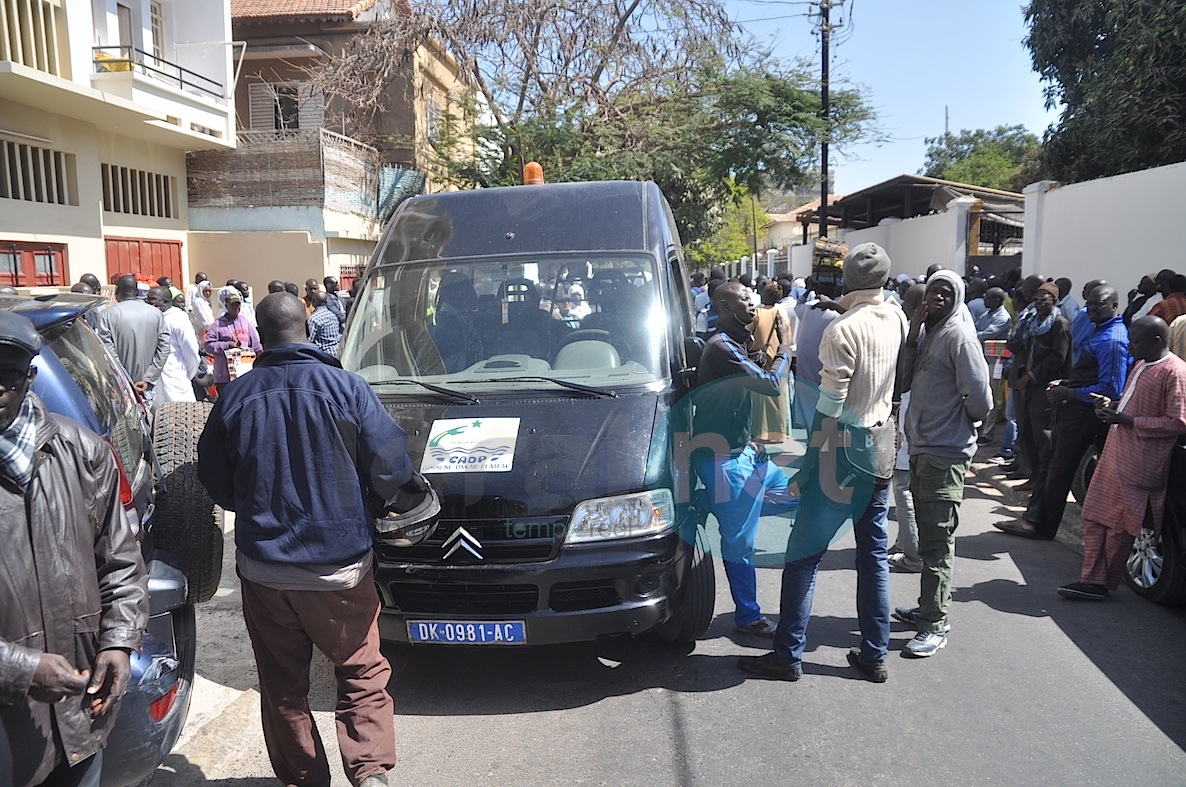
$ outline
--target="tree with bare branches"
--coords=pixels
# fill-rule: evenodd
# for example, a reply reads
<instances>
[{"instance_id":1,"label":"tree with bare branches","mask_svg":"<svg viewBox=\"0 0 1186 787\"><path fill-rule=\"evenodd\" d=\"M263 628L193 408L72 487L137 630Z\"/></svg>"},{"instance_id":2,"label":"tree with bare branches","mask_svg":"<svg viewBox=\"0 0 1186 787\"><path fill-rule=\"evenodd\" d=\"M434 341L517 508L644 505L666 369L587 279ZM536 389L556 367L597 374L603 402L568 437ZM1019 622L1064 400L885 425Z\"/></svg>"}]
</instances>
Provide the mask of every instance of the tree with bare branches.
<instances>
[{"instance_id":1,"label":"tree with bare branches","mask_svg":"<svg viewBox=\"0 0 1186 787\"><path fill-rule=\"evenodd\" d=\"M500 185L518 182L523 162L540 160L549 180L652 179L659 183L673 205L683 235L700 238L710 231L739 184L753 194L766 186L790 188L817 178L816 152L823 134L836 146L872 135L873 113L855 90L833 90L831 124L822 122L817 81L805 64L785 66L740 32L717 0L476 0L386 0L369 30L319 66L312 78L326 95L337 97L363 115L383 110L384 90L418 46L431 41L453 60L472 97L458 102L465 117L450 116L431 141L437 168L456 184Z\"/></svg>"}]
</instances>

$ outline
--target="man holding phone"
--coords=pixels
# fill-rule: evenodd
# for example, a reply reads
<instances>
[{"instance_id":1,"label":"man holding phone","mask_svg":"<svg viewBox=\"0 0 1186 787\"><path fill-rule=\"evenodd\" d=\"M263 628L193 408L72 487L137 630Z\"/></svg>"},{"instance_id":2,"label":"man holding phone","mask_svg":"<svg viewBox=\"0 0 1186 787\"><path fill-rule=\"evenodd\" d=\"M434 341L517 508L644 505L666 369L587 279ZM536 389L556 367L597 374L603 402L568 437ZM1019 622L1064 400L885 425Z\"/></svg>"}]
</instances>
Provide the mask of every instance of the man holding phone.
<instances>
[{"instance_id":1,"label":"man holding phone","mask_svg":"<svg viewBox=\"0 0 1186 787\"><path fill-rule=\"evenodd\" d=\"M1054 380L1049 383L1046 394L1054 405L1053 432L1050 446L1043 451L1028 506L1021 519L993 523L1003 532L1028 538L1051 540L1056 536L1075 474L1084 455L1096 441L1100 427L1095 415L1093 394L1117 400L1124 387L1130 363L1128 330L1119 311L1119 299L1115 287L1101 284L1089 294L1086 309L1096 328L1066 380Z\"/></svg>"},{"instance_id":2,"label":"man holding phone","mask_svg":"<svg viewBox=\"0 0 1186 787\"><path fill-rule=\"evenodd\" d=\"M1168 351L1169 328L1160 318L1151 316L1137 319L1131 327L1131 353L1138 362L1118 403L1100 394L1092 394L1098 418L1109 426L1109 435L1083 506L1084 556L1080 581L1058 588L1061 596L1074 599L1102 600L1118 587L1134 542L1143 528L1159 532L1163 517L1170 460L1175 443L1186 430L1186 363Z\"/></svg>"}]
</instances>

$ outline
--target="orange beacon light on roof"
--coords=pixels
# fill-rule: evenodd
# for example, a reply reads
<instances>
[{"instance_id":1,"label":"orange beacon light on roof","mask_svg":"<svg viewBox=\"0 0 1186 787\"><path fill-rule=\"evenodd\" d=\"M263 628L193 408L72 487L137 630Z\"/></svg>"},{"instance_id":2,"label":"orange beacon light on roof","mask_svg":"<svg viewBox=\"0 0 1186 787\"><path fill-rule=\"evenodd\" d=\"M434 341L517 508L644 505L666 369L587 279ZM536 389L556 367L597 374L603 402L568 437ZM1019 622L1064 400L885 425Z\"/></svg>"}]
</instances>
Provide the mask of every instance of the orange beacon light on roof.
<instances>
[{"instance_id":1,"label":"orange beacon light on roof","mask_svg":"<svg viewBox=\"0 0 1186 787\"><path fill-rule=\"evenodd\" d=\"M543 174L542 167L538 162L530 161L524 165L523 174L523 181L524 185L539 185L545 183Z\"/></svg>"}]
</instances>

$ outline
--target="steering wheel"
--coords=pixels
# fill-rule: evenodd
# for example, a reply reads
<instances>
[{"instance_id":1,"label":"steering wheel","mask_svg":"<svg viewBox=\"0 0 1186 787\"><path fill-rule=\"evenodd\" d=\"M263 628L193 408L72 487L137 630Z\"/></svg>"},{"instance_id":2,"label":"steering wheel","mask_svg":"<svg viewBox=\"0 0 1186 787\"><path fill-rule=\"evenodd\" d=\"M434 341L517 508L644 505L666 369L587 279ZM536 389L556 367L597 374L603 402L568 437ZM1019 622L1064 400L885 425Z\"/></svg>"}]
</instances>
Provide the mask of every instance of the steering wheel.
<instances>
[{"instance_id":1,"label":"steering wheel","mask_svg":"<svg viewBox=\"0 0 1186 787\"><path fill-rule=\"evenodd\" d=\"M612 344L609 331L602 329L577 329L565 335L558 346L557 350L567 345L577 341L599 341Z\"/></svg>"}]
</instances>

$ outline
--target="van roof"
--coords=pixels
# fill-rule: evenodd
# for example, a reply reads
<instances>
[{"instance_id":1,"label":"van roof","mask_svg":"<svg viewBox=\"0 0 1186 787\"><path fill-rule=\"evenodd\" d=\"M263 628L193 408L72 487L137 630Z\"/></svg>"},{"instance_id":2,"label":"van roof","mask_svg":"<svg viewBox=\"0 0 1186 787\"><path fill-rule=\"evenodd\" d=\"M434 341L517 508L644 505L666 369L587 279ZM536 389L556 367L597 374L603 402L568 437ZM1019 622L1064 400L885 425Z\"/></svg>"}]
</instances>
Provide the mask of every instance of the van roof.
<instances>
[{"instance_id":1,"label":"van roof","mask_svg":"<svg viewBox=\"0 0 1186 787\"><path fill-rule=\"evenodd\" d=\"M655 183L628 181L597 181L478 189L440 193L413 198L404 202L387 229L376 260L383 264L414 260L578 251L654 250L662 259L668 246L678 243L664 207L664 199Z\"/></svg>"}]
</instances>

